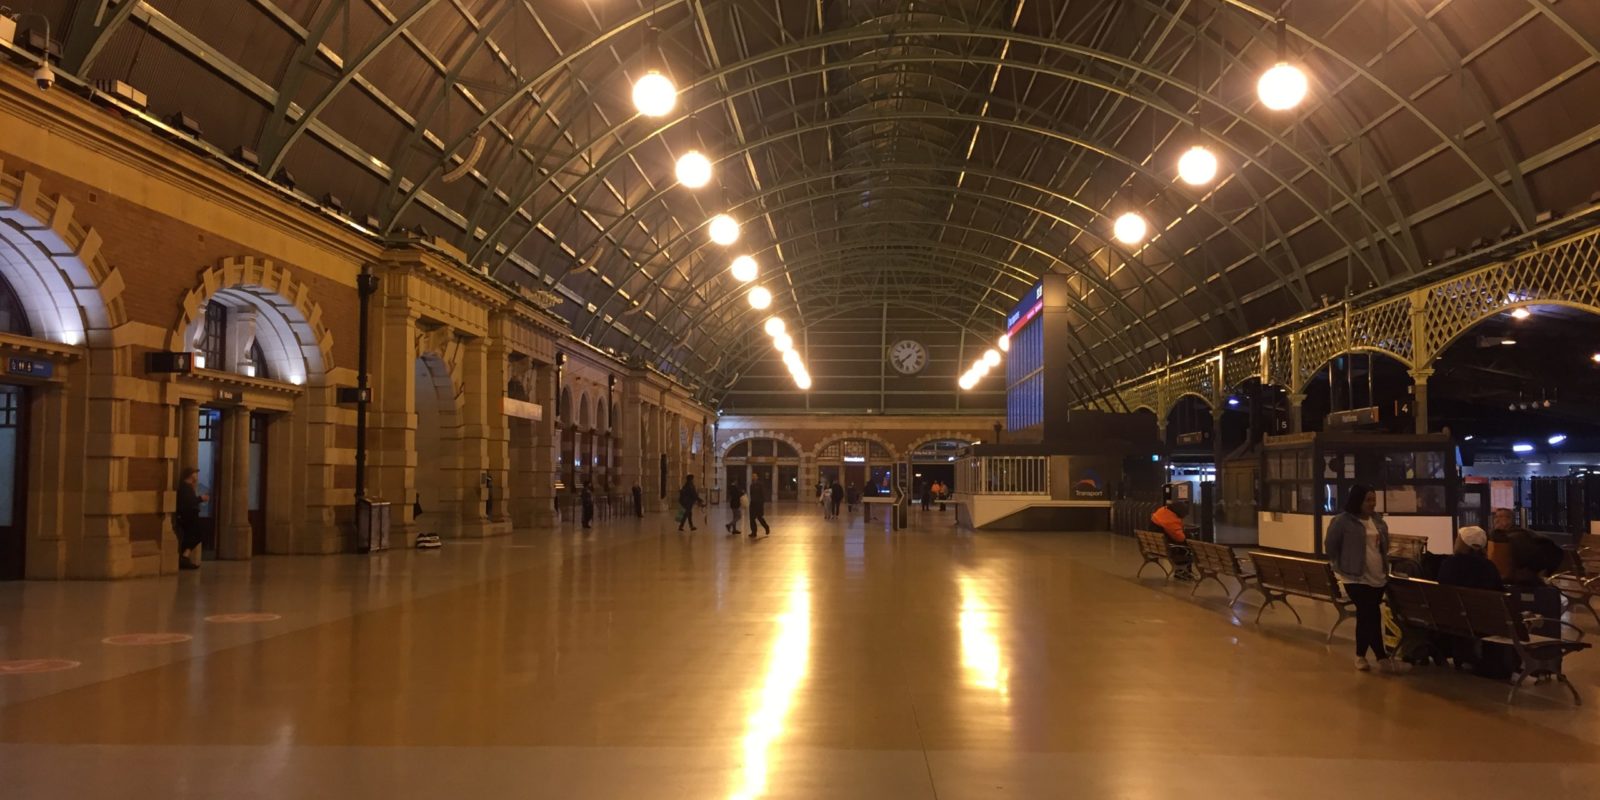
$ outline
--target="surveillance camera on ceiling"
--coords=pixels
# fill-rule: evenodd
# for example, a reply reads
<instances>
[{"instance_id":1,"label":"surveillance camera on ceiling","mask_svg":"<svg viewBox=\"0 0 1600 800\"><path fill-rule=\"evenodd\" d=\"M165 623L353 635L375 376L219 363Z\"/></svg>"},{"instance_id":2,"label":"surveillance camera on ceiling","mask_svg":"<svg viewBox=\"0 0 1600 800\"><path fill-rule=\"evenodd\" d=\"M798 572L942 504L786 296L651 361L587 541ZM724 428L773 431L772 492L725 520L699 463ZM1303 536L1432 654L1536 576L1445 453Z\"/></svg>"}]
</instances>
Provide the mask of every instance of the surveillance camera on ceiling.
<instances>
[{"instance_id":1,"label":"surveillance camera on ceiling","mask_svg":"<svg viewBox=\"0 0 1600 800\"><path fill-rule=\"evenodd\" d=\"M33 72L33 77L40 91L47 91L52 87L57 77L48 64L43 64Z\"/></svg>"}]
</instances>

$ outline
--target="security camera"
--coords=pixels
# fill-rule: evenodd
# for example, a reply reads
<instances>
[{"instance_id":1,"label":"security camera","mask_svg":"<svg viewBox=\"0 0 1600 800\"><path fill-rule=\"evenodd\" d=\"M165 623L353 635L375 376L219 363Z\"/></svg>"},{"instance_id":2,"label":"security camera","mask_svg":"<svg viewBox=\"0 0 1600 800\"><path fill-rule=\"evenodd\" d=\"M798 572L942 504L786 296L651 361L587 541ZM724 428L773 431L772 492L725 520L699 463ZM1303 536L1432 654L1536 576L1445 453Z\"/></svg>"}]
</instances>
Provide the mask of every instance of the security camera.
<instances>
[{"instance_id":1,"label":"security camera","mask_svg":"<svg viewBox=\"0 0 1600 800\"><path fill-rule=\"evenodd\" d=\"M33 73L33 77L40 91L47 91L52 87L57 77L48 64L43 64Z\"/></svg>"}]
</instances>

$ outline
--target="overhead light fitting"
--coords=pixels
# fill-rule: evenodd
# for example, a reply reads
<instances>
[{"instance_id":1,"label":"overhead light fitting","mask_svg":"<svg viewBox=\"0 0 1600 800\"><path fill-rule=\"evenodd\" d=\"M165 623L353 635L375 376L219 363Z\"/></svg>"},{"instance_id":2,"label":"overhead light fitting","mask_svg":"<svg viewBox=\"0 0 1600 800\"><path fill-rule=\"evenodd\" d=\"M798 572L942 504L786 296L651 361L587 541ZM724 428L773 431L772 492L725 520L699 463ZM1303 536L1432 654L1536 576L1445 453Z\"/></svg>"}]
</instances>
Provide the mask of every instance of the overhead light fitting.
<instances>
[{"instance_id":1,"label":"overhead light fitting","mask_svg":"<svg viewBox=\"0 0 1600 800\"><path fill-rule=\"evenodd\" d=\"M999 338L997 342L998 349L1002 352L1009 352L1009 335L1003 333ZM1600 361L1600 354L1597 354L1597 361Z\"/></svg>"},{"instance_id":2,"label":"overhead light fitting","mask_svg":"<svg viewBox=\"0 0 1600 800\"><path fill-rule=\"evenodd\" d=\"M1535 449L1533 445L1528 443L1515 443L1512 447L1513 452L1520 453L1526 453L1531 452Z\"/></svg>"},{"instance_id":3,"label":"overhead light fitting","mask_svg":"<svg viewBox=\"0 0 1600 800\"><path fill-rule=\"evenodd\" d=\"M990 367L997 367L1001 362L1001 356L999 351L995 349L988 349L982 354L982 359L985 364Z\"/></svg>"},{"instance_id":4,"label":"overhead light fitting","mask_svg":"<svg viewBox=\"0 0 1600 800\"><path fill-rule=\"evenodd\" d=\"M1591 361L1597 364L1600 364L1600 352L1597 352L1591 355Z\"/></svg>"},{"instance_id":5,"label":"overhead light fitting","mask_svg":"<svg viewBox=\"0 0 1600 800\"><path fill-rule=\"evenodd\" d=\"M1115 221L1113 227L1113 235L1119 242L1129 245L1136 245L1143 242L1148 232L1148 224L1138 213L1128 212L1118 217Z\"/></svg>"},{"instance_id":6,"label":"overhead light fitting","mask_svg":"<svg viewBox=\"0 0 1600 800\"><path fill-rule=\"evenodd\" d=\"M719 245L726 246L734 244L738 240L740 232L739 223L727 214L717 214L709 223L709 234L712 241Z\"/></svg>"},{"instance_id":7,"label":"overhead light fitting","mask_svg":"<svg viewBox=\"0 0 1600 800\"><path fill-rule=\"evenodd\" d=\"M709 159L698 150L690 150L679 158L676 164L675 173L677 179L685 188L696 189L702 188L710 182L712 175L712 165Z\"/></svg>"},{"instance_id":8,"label":"overhead light fitting","mask_svg":"<svg viewBox=\"0 0 1600 800\"><path fill-rule=\"evenodd\" d=\"M655 70L650 70L633 84L632 99L637 111L646 117L661 117L670 113L676 105L677 89L671 79Z\"/></svg>"},{"instance_id":9,"label":"overhead light fitting","mask_svg":"<svg viewBox=\"0 0 1600 800\"><path fill-rule=\"evenodd\" d=\"M764 324L764 331L770 336L775 336L786 332L786 325L782 319L778 317L770 317Z\"/></svg>"},{"instance_id":10,"label":"overhead light fitting","mask_svg":"<svg viewBox=\"0 0 1600 800\"><path fill-rule=\"evenodd\" d=\"M1499 343L1503 346L1513 346L1517 344L1517 342L1515 339L1507 338L1502 338Z\"/></svg>"},{"instance_id":11,"label":"overhead light fitting","mask_svg":"<svg viewBox=\"0 0 1600 800\"><path fill-rule=\"evenodd\" d=\"M755 279L759 272L759 265L753 258L747 255L741 255L733 260L730 266L730 270L734 278L742 283L747 283Z\"/></svg>"},{"instance_id":12,"label":"overhead light fitting","mask_svg":"<svg viewBox=\"0 0 1600 800\"><path fill-rule=\"evenodd\" d=\"M770 291L764 287L757 286L751 289L747 296L748 301L752 308L759 310L767 309L771 304L772 300L772 295Z\"/></svg>"},{"instance_id":13,"label":"overhead light fitting","mask_svg":"<svg viewBox=\"0 0 1600 800\"><path fill-rule=\"evenodd\" d=\"M1515 319L1520 320L1524 320L1530 317L1533 314L1526 308L1519 307L1510 312L1510 315Z\"/></svg>"},{"instance_id":14,"label":"overhead light fitting","mask_svg":"<svg viewBox=\"0 0 1600 800\"><path fill-rule=\"evenodd\" d=\"M1548 437L1547 442L1550 446L1559 446L1567 440L1567 435L1558 433Z\"/></svg>"},{"instance_id":15,"label":"overhead light fitting","mask_svg":"<svg viewBox=\"0 0 1600 800\"><path fill-rule=\"evenodd\" d=\"M781 332L773 336L775 349L783 353L793 352L793 339L786 333Z\"/></svg>"},{"instance_id":16,"label":"overhead light fitting","mask_svg":"<svg viewBox=\"0 0 1600 800\"><path fill-rule=\"evenodd\" d=\"M1186 183L1195 186L1209 184L1215 177L1218 170L1218 159L1209 149L1201 145L1196 145L1184 152L1178 163L1179 178Z\"/></svg>"},{"instance_id":17,"label":"overhead light fitting","mask_svg":"<svg viewBox=\"0 0 1600 800\"><path fill-rule=\"evenodd\" d=\"M1285 111L1298 106L1308 93L1309 81L1304 71L1289 62L1288 53L1287 20L1279 16L1275 21L1278 50L1276 63L1263 73L1257 84L1258 97L1266 108L1276 111Z\"/></svg>"}]
</instances>

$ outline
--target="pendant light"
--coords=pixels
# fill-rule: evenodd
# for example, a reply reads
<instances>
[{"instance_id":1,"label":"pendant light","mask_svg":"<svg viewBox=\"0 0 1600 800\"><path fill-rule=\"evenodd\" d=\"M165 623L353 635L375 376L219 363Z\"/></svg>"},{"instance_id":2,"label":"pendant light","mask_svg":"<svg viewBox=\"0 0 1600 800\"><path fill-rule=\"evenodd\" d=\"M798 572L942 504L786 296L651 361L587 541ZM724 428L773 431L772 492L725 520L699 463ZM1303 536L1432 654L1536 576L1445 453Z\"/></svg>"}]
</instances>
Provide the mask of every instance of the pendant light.
<instances>
[{"instance_id":1,"label":"pendant light","mask_svg":"<svg viewBox=\"0 0 1600 800\"><path fill-rule=\"evenodd\" d=\"M770 336L775 336L786 332L786 326L783 320L778 317L770 317L764 324L764 331Z\"/></svg>"},{"instance_id":2,"label":"pendant light","mask_svg":"<svg viewBox=\"0 0 1600 800\"><path fill-rule=\"evenodd\" d=\"M1307 76L1302 69L1288 61L1286 20L1280 16L1275 22L1278 38L1278 61L1261 75L1257 85L1258 96L1263 105L1270 110L1283 111L1291 109L1299 105L1308 93L1309 83Z\"/></svg>"},{"instance_id":3,"label":"pendant light","mask_svg":"<svg viewBox=\"0 0 1600 800\"><path fill-rule=\"evenodd\" d=\"M1127 245L1136 245L1143 242L1148 232L1148 224L1142 216L1133 212L1127 212L1118 217L1115 221L1113 227L1113 234L1117 241Z\"/></svg>"},{"instance_id":4,"label":"pendant light","mask_svg":"<svg viewBox=\"0 0 1600 800\"><path fill-rule=\"evenodd\" d=\"M758 275L759 270L758 263L751 257L747 255L741 255L733 260L730 270L734 278L742 283L747 283L755 279Z\"/></svg>"},{"instance_id":5,"label":"pendant light","mask_svg":"<svg viewBox=\"0 0 1600 800\"><path fill-rule=\"evenodd\" d=\"M747 296L748 301L751 307L757 310L764 310L770 306L773 298L771 292L764 287L757 286L751 289Z\"/></svg>"},{"instance_id":6,"label":"pendant light","mask_svg":"<svg viewBox=\"0 0 1600 800\"><path fill-rule=\"evenodd\" d=\"M728 246L737 242L740 234L740 225L732 216L725 214L719 214L712 218L709 224L709 235L711 240L718 245Z\"/></svg>"},{"instance_id":7,"label":"pendant light","mask_svg":"<svg viewBox=\"0 0 1600 800\"><path fill-rule=\"evenodd\" d=\"M712 165L709 159L698 150L690 150L682 155L677 161L675 169L675 174L679 183L690 189L701 189L710 182L712 175Z\"/></svg>"},{"instance_id":8,"label":"pendant light","mask_svg":"<svg viewBox=\"0 0 1600 800\"><path fill-rule=\"evenodd\" d=\"M670 113L676 105L677 95L677 88L671 79L653 68L635 82L632 89L632 100L637 111L646 117L663 117Z\"/></svg>"}]
</instances>

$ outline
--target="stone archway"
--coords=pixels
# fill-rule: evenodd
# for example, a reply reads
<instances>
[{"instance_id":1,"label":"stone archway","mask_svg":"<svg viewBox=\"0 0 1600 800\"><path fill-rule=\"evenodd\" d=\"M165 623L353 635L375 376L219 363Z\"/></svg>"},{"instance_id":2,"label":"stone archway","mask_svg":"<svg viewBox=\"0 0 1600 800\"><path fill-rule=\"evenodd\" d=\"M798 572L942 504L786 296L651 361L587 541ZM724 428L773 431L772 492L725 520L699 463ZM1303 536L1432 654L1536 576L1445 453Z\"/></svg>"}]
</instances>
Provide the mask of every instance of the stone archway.
<instances>
[{"instance_id":1,"label":"stone archway","mask_svg":"<svg viewBox=\"0 0 1600 800\"><path fill-rule=\"evenodd\" d=\"M291 271L270 261L247 256L228 259L202 274L200 284L185 296L181 317L168 346L174 350L192 350L198 329L203 323L207 304L214 300L230 308L251 313L257 321L255 336L277 379L297 385L322 385L331 358L332 336L323 324L321 307L310 299L309 287L295 279Z\"/></svg>"}]
</instances>

